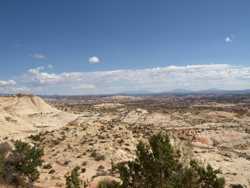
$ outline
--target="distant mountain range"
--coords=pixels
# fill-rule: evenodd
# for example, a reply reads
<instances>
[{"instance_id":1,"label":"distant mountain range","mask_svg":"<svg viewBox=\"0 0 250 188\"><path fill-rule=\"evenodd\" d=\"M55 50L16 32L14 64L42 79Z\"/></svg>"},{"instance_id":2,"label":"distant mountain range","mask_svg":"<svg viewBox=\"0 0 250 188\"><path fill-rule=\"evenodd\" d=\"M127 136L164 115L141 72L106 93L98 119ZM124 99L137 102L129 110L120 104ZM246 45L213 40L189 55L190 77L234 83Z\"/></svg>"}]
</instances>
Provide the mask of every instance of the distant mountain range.
<instances>
[{"instance_id":1,"label":"distant mountain range","mask_svg":"<svg viewBox=\"0 0 250 188\"><path fill-rule=\"evenodd\" d=\"M177 89L173 90L164 92L159 92L141 91L129 91L120 93L110 94L90 95L84 95L86 94L78 95L39 95L39 96L47 98L54 98L66 96L118 96L116 95L125 96L157 96L180 95L246 95L250 94L250 89L242 90L228 90L212 89L195 91L183 89ZM0 93L0 96L12 95L14 94L4 94Z\"/></svg>"},{"instance_id":2,"label":"distant mountain range","mask_svg":"<svg viewBox=\"0 0 250 188\"><path fill-rule=\"evenodd\" d=\"M152 95L162 96L167 95L238 95L250 94L250 89L242 90L228 90L212 89L195 91L182 89L175 89L175 90L164 92L155 93L147 91L139 92L129 92L119 93L115 95L130 95L135 96Z\"/></svg>"}]
</instances>

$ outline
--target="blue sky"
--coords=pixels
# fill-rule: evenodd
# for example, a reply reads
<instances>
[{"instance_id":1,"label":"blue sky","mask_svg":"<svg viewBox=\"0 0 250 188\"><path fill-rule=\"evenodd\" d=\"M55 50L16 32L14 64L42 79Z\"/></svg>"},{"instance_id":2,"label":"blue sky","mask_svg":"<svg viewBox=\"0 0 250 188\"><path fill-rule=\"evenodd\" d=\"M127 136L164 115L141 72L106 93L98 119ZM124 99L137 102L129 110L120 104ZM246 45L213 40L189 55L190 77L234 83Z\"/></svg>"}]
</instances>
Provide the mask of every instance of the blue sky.
<instances>
[{"instance_id":1,"label":"blue sky","mask_svg":"<svg viewBox=\"0 0 250 188\"><path fill-rule=\"evenodd\" d=\"M243 0L219 0L204 1L194 0L187 1L173 0L83 0L64 0L27 0L23 1L15 0L7 1L0 1L0 92L20 92L25 91L37 94L96 94L145 91L150 92L160 92L181 89L199 90L212 88L223 89L250 89L250 51L250 21L250 2Z\"/></svg>"}]
</instances>

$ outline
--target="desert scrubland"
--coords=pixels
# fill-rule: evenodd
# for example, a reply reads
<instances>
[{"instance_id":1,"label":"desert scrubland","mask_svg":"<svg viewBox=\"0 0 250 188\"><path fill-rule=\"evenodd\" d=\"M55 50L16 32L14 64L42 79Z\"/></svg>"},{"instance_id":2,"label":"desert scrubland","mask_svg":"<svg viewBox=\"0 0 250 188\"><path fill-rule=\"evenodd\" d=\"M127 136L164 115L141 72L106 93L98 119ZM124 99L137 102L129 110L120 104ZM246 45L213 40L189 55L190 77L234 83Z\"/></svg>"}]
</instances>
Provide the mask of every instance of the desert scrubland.
<instances>
[{"instance_id":1,"label":"desert scrubland","mask_svg":"<svg viewBox=\"0 0 250 188\"><path fill-rule=\"evenodd\" d=\"M133 160L135 156L136 145L140 140L144 140L159 132L167 132L174 144L184 152L187 159L192 157L204 164L208 163L221 170L221 175L225 177L226 187L239 186L250 187L250 95L194 95L172 96L90 96L72 96L43 98L30 95L12 96L0 97L0 138L2 142L10 142L14 139L21 139L29 143L34 143L44 148L43 165L40 169L40 176L34 185L38 187L65 187L65 174L69 173L74 167L79 166L81 179L87 182L93 187L98 180L105 178L120 178L111 171L112 164Z\"/></svg>"}]
</instances>

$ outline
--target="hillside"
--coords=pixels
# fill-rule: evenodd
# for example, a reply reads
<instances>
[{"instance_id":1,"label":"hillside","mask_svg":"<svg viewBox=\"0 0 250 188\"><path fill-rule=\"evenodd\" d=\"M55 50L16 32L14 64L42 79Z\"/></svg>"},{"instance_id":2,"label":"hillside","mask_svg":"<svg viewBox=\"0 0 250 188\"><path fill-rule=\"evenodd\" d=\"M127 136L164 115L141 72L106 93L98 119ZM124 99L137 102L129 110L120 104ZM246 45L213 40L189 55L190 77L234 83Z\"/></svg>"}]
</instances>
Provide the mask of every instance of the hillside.
<instances>
[{"instance_id":1,"label":"hillside","mask_svg":"<svg viewBox=\"0 0 250 188\"><path fill-rule=\"evenodd\" d=\"M62 126L75 119L75 115L70 114L56 109L56 108L52 107L39 97L31 95L16 95L14 96L4 96L0 97L0 125L1 127L0 138L7 137L16 137L14 138L24 137L29 134L38 132L41 129L53 129Z\"/></svg>"}]
</instances>

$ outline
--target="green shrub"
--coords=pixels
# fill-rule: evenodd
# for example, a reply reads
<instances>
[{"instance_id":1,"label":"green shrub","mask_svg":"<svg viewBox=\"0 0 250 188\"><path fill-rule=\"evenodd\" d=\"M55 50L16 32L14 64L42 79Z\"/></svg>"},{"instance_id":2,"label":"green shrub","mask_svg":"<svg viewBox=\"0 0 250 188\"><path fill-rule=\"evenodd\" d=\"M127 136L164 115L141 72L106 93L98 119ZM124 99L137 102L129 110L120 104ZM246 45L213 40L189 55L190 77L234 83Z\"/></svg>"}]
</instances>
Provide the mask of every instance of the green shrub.
<instances>
[{"instance_id":1,"label":"green shrub","mask_svg":"<svg viewBox=\"0 0 250 188\"><path fill-rule=\"evenodd\" d=\"M140 142L137 146L136 158L134 161L130 161L126 163L121 163L116 166L119 172L122 183L121 188L223 188L225 183L224 178L218 177L219 171L214 169L209 165L206 167L201 166L194 160L190 161L190 164L183 164L180 159L180 152L176 150L171 144L168 135L159 134L158 135L152 136L149 140L149 145Z\"/></svg>"},{"instance_id":2,"label":"green shrub","mask_svg":"<svg viewBox=\"0 0 250 188\"><path fill-rule=\"evenodd\" d=\"M3 156L2 154L0 161L0 169L1 173L0 174L2 179L8 184L22 185L27 184L32 185L34 181L38 179L40 174L39 175L38 167L42 165L42 162L43 150L35 146L32 146L27 143L20 141L16 141L14 144L14 149L11 150L9 155Z\"/></svg>"},{"instance_id":3,"label":"green shrub","mask_svg":"<svg viewBox=\"0 0 250 188\"><path fill-rule=\"evenodd\" d=\"M29 138L34 141L37 142L42 140L41 134L40 133L35 135L31 135L27 138Z\"/></svg>"},{"instance_id":4,"label":"green shrub","mask_svg":"<svg viewBox=\"0 0 250 188\"><path fill-rule=\"evenodd\" d=\"M82 182L79 177L80 175L79 173L80 167L76 167L71 171L70 175L66 176L66 188L80 188L82 184Z\"/></svg>"},{"instance_id":5,"label":"green shrub","mask_svg":"<svg viewBox=\"0 0 250 188\"><path fill-rule=\"evenodd\" d=\"M4 155L3 157L2 153L0 153L0 176L1 178L4 174Z\"/></svg>"}]
</instances>

